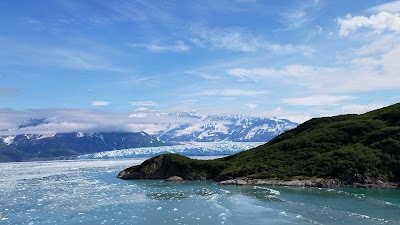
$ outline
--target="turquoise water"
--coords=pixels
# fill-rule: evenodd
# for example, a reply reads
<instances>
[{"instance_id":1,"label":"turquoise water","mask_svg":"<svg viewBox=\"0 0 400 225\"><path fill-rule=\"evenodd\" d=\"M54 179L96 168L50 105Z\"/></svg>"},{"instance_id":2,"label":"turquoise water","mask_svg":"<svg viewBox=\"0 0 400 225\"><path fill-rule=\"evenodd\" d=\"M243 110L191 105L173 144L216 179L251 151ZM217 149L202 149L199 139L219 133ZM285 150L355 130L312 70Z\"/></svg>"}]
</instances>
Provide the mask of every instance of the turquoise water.
<instances>
[{"instance_id":1,"label":"turquoise water","mask_svg":"<svg viewBox=\"0 0 400 225\"><path fill-rule=\"evenodd\" d=\"M239 225L252 224L393 224L400 224L400 190L338 189L325 189L294 187L258 186L224 186L209 182L166 182L158 180L146 180L125 181L116 178L119 171L125 167L141 163L143 159L119 160L61 161L15 163L0 163L0 210L3 216L0 224L22 224L26 225L43 224L147 224L151 225L164 224L235 224Z\"/></svg>"}]
</instances>

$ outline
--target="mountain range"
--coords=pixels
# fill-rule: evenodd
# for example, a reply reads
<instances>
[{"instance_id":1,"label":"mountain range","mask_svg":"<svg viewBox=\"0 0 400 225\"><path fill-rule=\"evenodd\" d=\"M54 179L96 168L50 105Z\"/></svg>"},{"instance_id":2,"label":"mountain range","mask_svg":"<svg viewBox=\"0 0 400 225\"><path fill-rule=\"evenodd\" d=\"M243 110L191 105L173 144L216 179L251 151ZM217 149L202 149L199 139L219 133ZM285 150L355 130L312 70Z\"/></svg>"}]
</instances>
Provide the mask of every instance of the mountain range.
<instances>
[{"instance_id":1,"label":"mountain range","mask_svg":"<svg viewBox=\"0 0 400 225\"><path fill-rule=\"evenodd\" d=\"M194 111L175 113L162 113L143 108L133 112L129 117L133 118L137 121L151 121L158 129L149 134L152 131L132 132L116 132L112 131L92 132L77 132L59 133L55 132L38 134L24 133L25 130L33 130L40 127L51 126L55 127L63 121L55 121L45 118L38 118L22 121L18 126L3 131L3 133L15 133L18 135L0 135L0 142L3 150L12 148L18 150L18 154L11 154L12 156L6 157L8 162L12 158L19 161L22 159L35 159L63 157L113 150L143 147L149 147L166 146L186 142L266 142L287 130L294 128L297 124L285 119L253 117L247 117L242 115L224 116L200 115Z\"/></svg>"},{"instance_id":2,"label":"mountain range","mask_svg":"<svg viewBox=\"0 0 400 225\"><path fill-rule=\"evenodd\" d=\"M13 136L0 137L1 142L9 147L19 150L21 159L38 159L62 157L66 157L83 154L120 149L143 147L165 146L169 144L155 137L144 132L135 133L127 132L95 132L91 133L75 132L68 133L38 134L24 134Z\"/></svg>"},{"instance_id":3,"label":"mountain range","mask_svg":"<svg viewBox=\"0 0 400 225\"><path fill-rule=\"evenodd\" d=\"M162 140L168 142L217 142L221 141L244 142L266 142L285 131L296 127L298 124L285 119L261 117L251 117L240 115L217 116L213 115L203 115L199 114L195 111L176 113L160 113L143 108L130 115L133 117L137 117L144 118L151 117L155 118L159 117L180 118L183 122L165 124L165 127L159 131L153 134Z\"/></svg>"},{"instance_id":4,"label":"mountain range","mask_svg":"<svg viewBox=\"0 0 400 225\"><path fill-rule=\"evenodd\" d=\"M134 166L121 171L119 177L123 179L166 179L172 176L179 176L185 179L211 179L217 181L228 181L234 183L246 181L243 183L281 181L310 180L310 185L323 186L388 187L400 187L400 103L359 115L352 114L312 119L276 137L264 145L223 158L212 160L196 160L175 154L166 154L157 156L150 159L138 166Z\"/></svg>"}]
</instances>

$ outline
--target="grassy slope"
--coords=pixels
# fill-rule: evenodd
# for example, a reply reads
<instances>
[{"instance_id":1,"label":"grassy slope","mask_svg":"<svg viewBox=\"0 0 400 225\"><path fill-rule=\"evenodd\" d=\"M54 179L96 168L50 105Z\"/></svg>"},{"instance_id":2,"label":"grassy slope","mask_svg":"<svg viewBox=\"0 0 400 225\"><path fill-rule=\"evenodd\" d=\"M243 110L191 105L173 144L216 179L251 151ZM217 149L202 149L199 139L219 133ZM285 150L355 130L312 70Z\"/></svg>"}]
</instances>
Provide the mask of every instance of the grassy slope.
<instances>
[{"instance_id":1,"label":"grassy slope","mask_svg":"<svg viewBox=\"0 0 400 225\"><path fill-rule=\"evenodd\" d=\"M215 180L223 180L237 177L268 178L289 179L295 177L337 178L350 182L365 182L369 180L400 181L400 104L390 106L361 115L345 115L314 119L308 121L294 129L284 133L262 146L221 159L212 161L206 166L207 162L201 162L202 168L210 168L210 173ZM174 161L175 165L182 164L184 168L191 168L191 174L195 174L193 170L201 161L184 159ZM131 170L139 170L140 166L131 168ZM219 174L215 171L217 167ZM202 169L202 173L206 172Z\"/></svg>"}]
</instances>

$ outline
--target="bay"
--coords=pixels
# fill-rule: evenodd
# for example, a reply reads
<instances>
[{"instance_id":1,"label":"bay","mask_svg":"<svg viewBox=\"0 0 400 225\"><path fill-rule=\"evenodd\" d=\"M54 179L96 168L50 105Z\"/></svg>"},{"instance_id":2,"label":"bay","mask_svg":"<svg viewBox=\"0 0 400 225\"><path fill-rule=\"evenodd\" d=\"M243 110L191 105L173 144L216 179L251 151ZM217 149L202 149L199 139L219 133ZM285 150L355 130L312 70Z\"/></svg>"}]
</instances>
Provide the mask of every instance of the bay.
<instances>
[{"instance_id":1,"label":"bay","mask_svg":"<svg viewBox=\"0 0 400 225\"><path fill-rule=\"evenodd\" d=\"M145 224L236 224L240 225L249 224L400 224L400 190L355 189L350 188L334 189L326 189L295 187L261 186L225 186L210 182L193 181L189 182L167 182L160 180L121 180L116 178L119 171L127 167L141 163L145 159L111 159L107 160L80 160L10 163L0 164L0 211L3 215L0 225L31 224Z\"/></svg>"}]
</instances>

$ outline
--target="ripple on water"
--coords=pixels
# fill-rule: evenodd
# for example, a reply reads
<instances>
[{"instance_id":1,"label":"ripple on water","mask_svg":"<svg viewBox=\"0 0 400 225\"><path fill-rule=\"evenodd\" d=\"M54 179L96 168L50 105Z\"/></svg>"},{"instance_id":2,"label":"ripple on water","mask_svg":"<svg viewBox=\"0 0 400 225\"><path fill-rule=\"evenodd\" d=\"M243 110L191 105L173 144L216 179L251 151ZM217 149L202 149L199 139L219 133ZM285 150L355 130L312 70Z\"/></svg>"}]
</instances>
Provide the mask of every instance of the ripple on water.
<instances>
[{"instance_id":1,"label":"ripple on water","mask_svg":"<svg viewBox=\"0 0 400 225\"><path fill-rule=\"evenodd\" d=\"M65 225L86 224L140 224L144 225L157 224L258 224L368 224L400 224L399 205L397 192L388 192L389 197L381 198L386 192L372 194L365 191L349 189L324 189L254 186L222 186L204 182L184 182L179 184L157 181L124 181L116 178L116 174L123 168L134 165L133 161L116 160L114 161L68 161L0 164L0 212L4 213L0 224L12 225L17 224L61 224Z\"/></svg>"}]
</instances>

